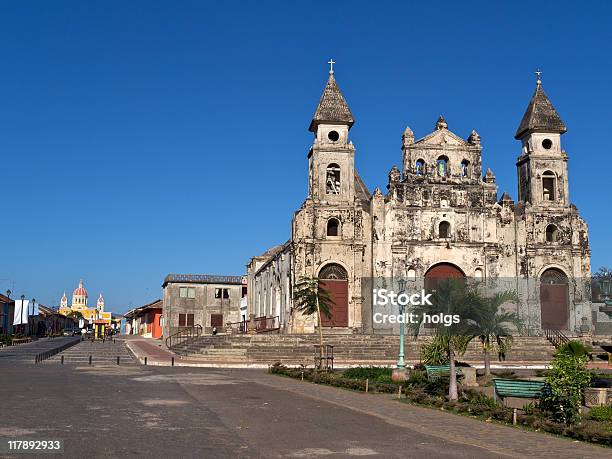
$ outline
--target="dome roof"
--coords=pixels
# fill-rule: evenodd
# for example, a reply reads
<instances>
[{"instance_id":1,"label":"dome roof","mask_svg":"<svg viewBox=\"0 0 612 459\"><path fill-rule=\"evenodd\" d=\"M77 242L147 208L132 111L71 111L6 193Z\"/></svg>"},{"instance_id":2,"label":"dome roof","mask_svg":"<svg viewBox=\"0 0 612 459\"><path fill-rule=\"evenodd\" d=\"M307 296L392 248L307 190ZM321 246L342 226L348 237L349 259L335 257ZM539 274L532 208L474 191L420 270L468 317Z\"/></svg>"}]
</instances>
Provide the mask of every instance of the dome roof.
<instances>
[{"instance_id":1,"label":"dome roof","mask_svg":"<svg viewBox=\"0 0 612 459\"><path fill-rule=\"evenodd\" d=\"M87 291L86 290L83 285L83 281L81 280L80 280L78 288L76 288L73 292L73 296L83 296L87 297L88 295Z\"/></svg>"}]
</instances>

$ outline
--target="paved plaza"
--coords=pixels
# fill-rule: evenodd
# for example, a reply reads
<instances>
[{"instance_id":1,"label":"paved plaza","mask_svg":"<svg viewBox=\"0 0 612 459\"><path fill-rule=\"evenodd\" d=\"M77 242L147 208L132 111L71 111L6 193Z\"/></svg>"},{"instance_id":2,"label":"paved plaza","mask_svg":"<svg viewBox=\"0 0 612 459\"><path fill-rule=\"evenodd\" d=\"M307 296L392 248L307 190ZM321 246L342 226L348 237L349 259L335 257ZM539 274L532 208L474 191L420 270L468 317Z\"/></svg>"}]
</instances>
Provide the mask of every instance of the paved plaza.
<instances>
[{"instance_id":1,"label":"paved plaza","mask_svg":"<svg viewBox=\"0 0 612 459\"><path fill-rule=\"evenodd\" d=\"M26 439L63 439L65 444L64 457L258 457L418 457L455 458L517 457L593 458L609 456L609 450L548 435L530 432L400 403L389 396L363 394L270 375L263 370L160 367L137 365L115 365L61 364L56 361L32 366L6 361L0 364L2 379L3 415L0 419L0 437Z\"/></svg>"}]
</instances>

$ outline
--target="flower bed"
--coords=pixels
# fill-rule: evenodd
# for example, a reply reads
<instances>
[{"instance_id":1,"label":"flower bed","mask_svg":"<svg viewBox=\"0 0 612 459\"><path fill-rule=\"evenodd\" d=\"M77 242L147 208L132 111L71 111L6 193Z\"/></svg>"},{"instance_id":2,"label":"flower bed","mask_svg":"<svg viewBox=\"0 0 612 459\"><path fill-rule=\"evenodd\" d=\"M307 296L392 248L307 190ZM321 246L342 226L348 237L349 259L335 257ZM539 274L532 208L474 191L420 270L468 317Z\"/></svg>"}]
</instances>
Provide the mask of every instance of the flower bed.
<instances>
[{"instance_id":1,"label":"flower bed","mask_svg":"<svg viewBox=\"0 0 612 459\"><path fill-rule=\"evenodd\" d=\"M513 409L498 404L491 398L477 391L470 389L461 389L458 402L449 402L446 397L447 382L443 379L433 382L429 381L424 371L412 371L408 380L401 383L395 383L390 380L391 368L363 367L346 370L342 372L322 372L311 369L290 368L276 364L269 369L271 373L361 392L366 391L366 381L368 381L368 391L376 393L398 393L399 385L403 386L404 397L402 401L422 406L445 410L454 413L473 417L490 422L494 421L511 425L513 420ZM540 409L534 404L529 404L517 413L517 425L527 428L608 446L612 446L612 410L608 407L594 408L578 422L569 425L550 420L551 414Z\"/></svg>"}]
</instances>

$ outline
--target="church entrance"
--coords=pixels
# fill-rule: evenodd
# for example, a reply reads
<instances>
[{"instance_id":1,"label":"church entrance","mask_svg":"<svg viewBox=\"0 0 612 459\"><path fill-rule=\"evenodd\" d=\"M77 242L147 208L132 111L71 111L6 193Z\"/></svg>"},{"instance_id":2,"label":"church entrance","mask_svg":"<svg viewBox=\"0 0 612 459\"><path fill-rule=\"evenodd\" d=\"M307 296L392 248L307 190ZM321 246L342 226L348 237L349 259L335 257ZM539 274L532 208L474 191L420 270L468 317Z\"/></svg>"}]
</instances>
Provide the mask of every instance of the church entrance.
<instances>
[{"instance_id":1,"label":"church entrance","mask_svg":"<svg viewBox=\"0 0 612 459\"><path fill-rule=\"evenodd\" d=\"M567 276L561 271L557 269L552 268L547 270L541 275L540 286L541 324L542 329L557 330L567 330L569 317L569 288Z\"/></svg>"},{"instance_id":2,"label":"church entrance","mask_svg":"<svg viewBox=\"0 0 612 459\"><path fill-rule=\"evenodd\" d=\"M425 288L427 291L431 290L435 290L438 285L439 284L449 279L465 279L465 274L456 266L450 263L439 263L430 268L425 275Z\"/></svg>"},{"instance_id":3,"label":"church entrance","mask_svg":"<svg viewBox=\"0 0 612 459\"><path fill-rule=\"evenodd\" d=\"M320 281L319 285L327 290L330 294L333 304L330 305L330 315L321 314L321 323L323 327L348 327L348 275L345 269L341 266L337 264L328 264L323 268L319 274Z\"/></svg>"}]
</instances>

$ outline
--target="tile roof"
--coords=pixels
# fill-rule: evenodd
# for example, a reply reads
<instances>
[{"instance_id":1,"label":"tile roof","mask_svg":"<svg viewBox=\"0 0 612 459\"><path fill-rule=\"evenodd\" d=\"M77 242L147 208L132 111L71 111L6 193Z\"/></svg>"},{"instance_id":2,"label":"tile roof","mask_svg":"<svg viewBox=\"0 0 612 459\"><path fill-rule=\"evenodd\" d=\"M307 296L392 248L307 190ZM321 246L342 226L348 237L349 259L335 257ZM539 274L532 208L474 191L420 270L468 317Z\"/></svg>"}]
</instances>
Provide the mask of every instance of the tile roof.
<instances>
[{"instance_id":1,"label":"tile roof","mask_svg":"<svg viewBox=\"0 0 612 459\"><path fill-rule=\"evenodd\" d=\"M515 135L515 139L520 139L524 134L530 131L541 131L555 133L565 133L567 129L554 107L546 95L540 82L538 81L534 94L529 104Z\"/></svg>"},{"instance_id":2,"label":"tile roof","mask_svg":"<svg viewBox=\"0 0 612 459\"><path fill-rule=\"evenodd\" d=\"M169 283L184 283L207 284L242 284L242 276L226 276L218 275L196 274L168 274L165 278L162 287L164 287Z\"/></svg>"},{"instance_id":3,"label":"tile roof","mask_svg":"<svg viewBox=\"0 0 612 459\"><path fill-rule=\"evenodd\" d=\"M354 119L345 99L342 94L335 80L333 73L330 73L327 83L310 125L309 129L312 133L316 131L316 126L321 123L346 124L350 127L354 124Z\"/></svg>"}]
</instances>

